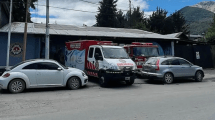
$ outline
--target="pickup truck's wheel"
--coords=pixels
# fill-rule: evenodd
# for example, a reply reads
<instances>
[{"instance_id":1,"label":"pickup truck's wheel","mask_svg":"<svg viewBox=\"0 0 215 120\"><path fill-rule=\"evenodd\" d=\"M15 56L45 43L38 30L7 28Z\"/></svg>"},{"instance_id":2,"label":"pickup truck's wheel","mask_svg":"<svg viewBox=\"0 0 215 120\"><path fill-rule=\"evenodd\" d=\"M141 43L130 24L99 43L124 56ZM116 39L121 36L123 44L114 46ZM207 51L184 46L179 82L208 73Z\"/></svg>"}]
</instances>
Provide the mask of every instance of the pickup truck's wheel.
<instances>
[{"instance_id":1,"label":"pickup truck's wheel","mask_svg":"<svg viewBox=\"0 0 215 120\"><path fill-rule=\"evenodd\" d=\"M173 79L174 79L173 75L170 73L166 73L163 78L164 83L170 84L173 83Z\"/></svg>"},{"instance_id":2,"label":"pickup truck's wheel","mask_svg":"<svg viewBox=\"0 0 215 120\"><path fill-rule=\"evenodd\" d=\"M134 83L134 79L129 80L131 81L126 81L126 85L132 85Z\"/></svg>"},{"instance_id":3,"label":"pickup truck's wheel","mask_svg":"<svg viewBox=\"0 0 215 120\"><path fill-rule=\"evenodd\" d=\"M68 88L72 90L76 90L76 89L80 88L81 84L81 82L79 78L77 77L72 77L68 80L67 84Z\"/></svg>"},{"instance_id":4,"label":"pickup truck's wheel","mask_svg":"<svg viewBox=\"0 0 215 120\"><path fill-rule=\"evenodd\" d=\"M99 79L99 83L101 87L107 87L108 85L108 80L103 76L105 75L101 75L101 77Z\"/></svg>"},{"instance_id":5,"label":"pickup truck's wheel","mask_svg":"<svg viewBox=\"0 0 215 120\"><path fill-rule=\"evenodd\" d=\"M148 78L149 81L154 81L154 78Z\"/></svg>"},{"instance_id":6,"label":"pickup truck's wheel","mask_svg":"<svg viewBox=\"0 0 215 120\"><path fill-rule=\"evenodd\" d=\"M202 82L203 78L203 73L201 71L197 71L195 75L195 81L198 82Z\"/></svg>"},{"instance_id":7,"label":"pickup truck's wheel","mask_svg":"<svg viewBox=\"0 0 215 120\"><path fill-rule=\"evenodd\" d=\"M23 80L19 79L15 79L13 80L9 83L8 90L12 93L19 93L21 92L25 89L26 85L25 87L25 82Z\"/></svg>"}]
</instances>

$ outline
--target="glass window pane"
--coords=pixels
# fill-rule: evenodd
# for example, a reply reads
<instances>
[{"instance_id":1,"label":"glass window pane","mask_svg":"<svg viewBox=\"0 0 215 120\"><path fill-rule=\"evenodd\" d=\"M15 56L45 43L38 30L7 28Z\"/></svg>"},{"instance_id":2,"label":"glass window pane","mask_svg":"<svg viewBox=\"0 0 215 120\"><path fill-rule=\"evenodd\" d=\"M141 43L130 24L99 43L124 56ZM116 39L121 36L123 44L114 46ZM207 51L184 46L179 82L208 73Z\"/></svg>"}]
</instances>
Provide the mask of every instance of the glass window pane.
<instances>
[{"instance_id":1,"label":"glass window pane","mask_svg":"<svg viewBox=\"0 0 215 120\"><path fill-rule=\"evenodd\" d=\"M96 48L95 51L94 58L97 52L98 53L100 57L101 55L102 57L102 54L100 48Z\"/></svg>"},{"instance_id":2,"label":"glass window pane","mask_svg":"<svg viewBox=\"0 0 215 120\"><path fill-rule=\"evenodd\" d=\"M89 53L89 58L92 58L93 56L93 52L94 48L90 48Z\"/></svg>"},{"instance_id":3,"label":"glass window pane","mask_svg":"<svg viewBox=\"0 0 215 120\"><path fill-rule=\"evenodd\" d=\"M146 62L146 64L156 65L158 58L149 58Z\"/></svg>"},{"instance_id":4,"label":"glass window pane","mask_svg":"<svg viewBox=\"0 0 215 120\"><path fill-rule=\"evenodd\" d=\"M188 65L189 66L191 64L186 61L182 59L179 60L181 66L182 65Z\"/></svg>"},{"instance_id":5,"label":"glass window pane","mask_svg":"<svg viewBox=\"0 0 215 120\"><path fill-rule=\"evenodd\" d=\"M33 63L33 64L28 65L23 68L24 69L37 69L37 63Z\"/></svg>"},{"instance_id":6,"label":"glass window pane","mask_svg":"<svg viewBox=\"0 0 215 120\"><path fill-rule=\"evenodd\" d=\"M179 59L174 59L176 60L172 60L171 65L180 65L179 61L177 60Z\"/></svg>"},{"instance_id":7,"label":"glass window pane","mask_svg":"<svg viewBox=\"0 0 215 120\"><path fill-rule=\"evenodd\" d=\"M44 62L42 63L38 63L38 69L43 70L57 70L59 66L53 63Z\"/></svg>"},{"instance_id":8,"label":"glass window pane","mask_svg":"<svg viewBox=\"0 0 215 120\"><path fill-rule=\"evenodd\" d=\"M103 54L105 58L120 59L129 59L128 55L125 50L124 48L104 48L102 49L103 53Z\"/></svg>"},{"instance_id":9,"label":"glass window pane","mask_svg":"<svg viewBox=\"0 0 215 120\"><path fill-rule=\"evenodd\" d=\"M167 60L163 62L162 61L161 65L170 65L169 62L169 60Z\"/></svg>"},{"instance_id":10,"label":"glass window pane","mask_svg":"<svg viewBox=\"0 0 215 120\"><path fill-rule=\"evenodd\" d=\"M133 54L136 56L158 56L159 55L158 50L157 48L149 47L134 47L133 50Z\"/></svg>"}]
</instances>

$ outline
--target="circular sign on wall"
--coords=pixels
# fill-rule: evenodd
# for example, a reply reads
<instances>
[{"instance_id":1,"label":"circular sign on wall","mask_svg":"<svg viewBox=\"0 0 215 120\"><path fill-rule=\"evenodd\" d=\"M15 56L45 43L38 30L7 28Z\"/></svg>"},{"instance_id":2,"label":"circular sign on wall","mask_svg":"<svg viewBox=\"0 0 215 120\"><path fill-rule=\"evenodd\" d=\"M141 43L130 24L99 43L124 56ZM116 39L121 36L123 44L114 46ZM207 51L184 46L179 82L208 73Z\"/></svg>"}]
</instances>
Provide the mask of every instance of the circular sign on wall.
<instances>
[{"instance_id":1,"label":"circular sign on wall","mask_svg":"<svg viewBox=\"0 0 215 120\"><path fill-rule=\"evenodd\" d=\"M22 53L23 49L22 50L22 45L19 43L13 43L12 45L11 43L10 50L10 55L15 57L19 57Z\"/></svg>"}]
</instances>

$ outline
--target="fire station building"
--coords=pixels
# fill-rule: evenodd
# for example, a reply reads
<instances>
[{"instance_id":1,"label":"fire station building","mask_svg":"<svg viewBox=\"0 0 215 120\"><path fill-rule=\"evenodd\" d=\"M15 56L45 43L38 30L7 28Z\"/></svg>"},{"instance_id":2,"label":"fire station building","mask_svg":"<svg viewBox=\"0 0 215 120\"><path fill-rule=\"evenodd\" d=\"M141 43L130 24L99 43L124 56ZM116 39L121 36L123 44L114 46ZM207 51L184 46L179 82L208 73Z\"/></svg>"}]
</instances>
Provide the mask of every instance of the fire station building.
<instances>
[{"instance_id":1,"label":"fire station building","mask_svg":"<svg viewBox=\"0 0 215 120\"><path fill-rule=\"evenodd\" d=\"M202 50L195 48L194 52L193 49L188 46L193 46L194 42L188 39L188 37L182 33L176 33L167 35L163 35L136 29L113 28L99 27L89 27L85 26L83 27L79 27L71 25L66 25L50 24L50 59L54 59L63 64L64 62L65 42L79 40L93 40L108 41L112 41L121 45L130 44L133 42L140 42L153 43L154 45L158 45L159 51L159 56L176 56L185 58L192 62L201 66L201 60L207 60L209 64L203 66L207 68L213 67L212 60L211 56L208 57L203 54L206 52L210 52L210 49L205 46L203 52ZM26 59L30 59L45 58L45 24L32 23L28 23L28 33L26 51ZM10 65L14 65L22 61L23 46L24 30L24 23L20 22L14 22L11 29L12 31L11 37L10 54ZM0 28L0 54L1 52L0 66L6 66L6 60L7 46L9 25L7 24ZM195 60L195 51L197 51L198 51L202 59L200 60ZM189 51L183 51L187 49Z\"/></svg>"}]
</instances>

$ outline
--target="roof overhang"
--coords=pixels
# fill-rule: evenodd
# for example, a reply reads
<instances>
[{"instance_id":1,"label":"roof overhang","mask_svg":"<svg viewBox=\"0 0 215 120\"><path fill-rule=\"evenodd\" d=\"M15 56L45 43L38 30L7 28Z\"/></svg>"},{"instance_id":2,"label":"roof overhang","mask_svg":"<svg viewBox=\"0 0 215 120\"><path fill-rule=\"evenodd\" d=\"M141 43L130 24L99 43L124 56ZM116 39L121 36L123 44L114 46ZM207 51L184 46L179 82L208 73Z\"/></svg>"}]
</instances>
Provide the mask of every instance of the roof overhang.
<instances>
[{"instance_id":1,"label":"roof overhang","mask_svg":"<svg viewBox=\"0 0 215 120\"><path fill-rule=\"evenodd\" d=\"M81 36L100 37L110 37L119 38L138 39L154 39L173 40L181 40L178 38L166 35L163 35L151 32L135 29L114 28L102 27L79 27L71 25L64 25L50 24L49 34L51 35L55 35L74 36ZM33 23L28 23L28 27L27 32L28 34L32 34L45 35L46 33L46 29L45 24ZM25 23L19 22L14 22L13 24L12 22L11 31L13 33L18 33L23 34L24 32L24 27ZM8 32L9 28L9 25L6 25L0 29L0 32Z\"/></svg>"}]
</instances>

